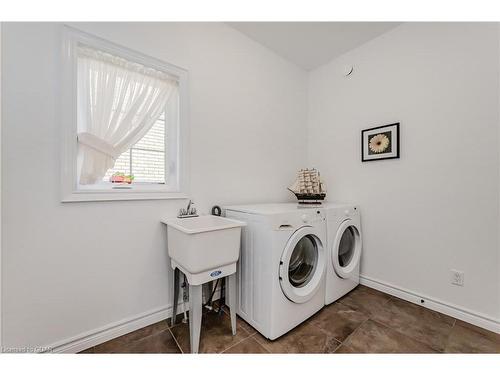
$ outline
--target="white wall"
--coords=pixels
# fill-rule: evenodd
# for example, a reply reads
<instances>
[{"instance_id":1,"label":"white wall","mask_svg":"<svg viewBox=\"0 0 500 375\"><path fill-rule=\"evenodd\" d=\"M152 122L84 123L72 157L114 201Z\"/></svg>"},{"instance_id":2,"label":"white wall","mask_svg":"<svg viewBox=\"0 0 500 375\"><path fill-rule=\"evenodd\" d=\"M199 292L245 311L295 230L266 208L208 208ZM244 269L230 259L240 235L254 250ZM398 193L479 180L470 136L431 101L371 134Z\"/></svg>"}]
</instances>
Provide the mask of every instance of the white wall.
<instances>
[{"instance_id":1,"label":"white wall","mask_svg":"<svg viewBox=\"0 0 500 375\"><path fill-rule=\"evenodd\" d=\"M60 24L22 24L8 23L3 28L3 121L2 170L3 280L4 345L9 347L50 345L129 318L165 308L169 305L169 267L166 251L166 233L158 218L175 214L184 201L136 201L62 204L59 200L59 122ZM139 24L100 23L73 25L78 28L187 69L190 77L191 171L191 192L194 200L205 213L214 204L285 200L289 195L285 189L306 157L306 73L227 26L215 23Z\"/></svg>"},{"instance_id":2,"label":"white wall","mask_svg":"<svg viewBox=\"0 0 500 375\"><path fill-rule=\"evenodd\" d=\"M498 278L497 282L500 284L500 198L499 200L499 216L497 232L498 234L499 254L497 255L498 273L497 271ZM499 164L499 171L500 169L500 75L499 73L498 87L499 91L498 100L498 110L499 114L498 129L498 142L499 148L498 156ZM497 23L498 31L498 65L500 68L500 22ZM500 172L499 174L499 195L500 193ZM500 305L500 298L499 296L499 300L498 304ZM500 292L500 285L499 286L499 294ZM498 308L500 311L500 306ZM498 315L500 316L500 312Z\"/></svg>"},{"instance_id":3,"label":"white wall","mask_svg":"<svg viewBox=\"0 0 500 375\"><path fill-rule=\"evenodd\" d=\"M362 268L363 275L486 315L499 319L498 278L499 180L499 34L494 24L405 24L311 73L307 98L307 74L223 24L118 24L74 24L73 26L190 70L191 167L191 197L205 213L212 204L286 200L289 196L285 189L307 156L327 179L330 199L358 202L362 208L365 244ZM175 214L184 201L143 201L60 204L59 199L59 116L60 24L3 24L2 47L2 157L2 297L4 346L47 346L154 311L163 311L169 306L168 290L170 274L165 248L166 234L158 219L164 215ZM400 160L360 163L360 129L396 121L402 123L402 155ZM461 269L466 272L464 288L449 285L449 268ZM354 63L355 73L348 80L338 73L344 63ZM306 121L306 102L309 106L309 117ZM309 142L305 143L307 121Z\"/></svg>"},{"instance_id":4,"label":"white wall","mask_svg":"<svg viewBox=\"0 0 500 375\"><path fill-rule=\"evenodd\" d=\"M2 219L1 214L2 210L1 203L2 194L1 193L2 188L1 173L2 168L1 157L1 144L2 122L2 111L1 107L2 87L2 75L1 71L2 61L2 24L0 21L0 347L4 346L3 345L3 329L2 331L3 324L2 301L2 255Z\"/></svg>"},{"instance_id":5,"label":"white wall","mask_svg":"<svg viewBox=\"0 0 500 375\"><path fill-rule=\"evenodd\" d=\"M431 24L416 23L403 25L346 54L311 73L309 85L308 154L309 164L318 167L327 179L330 200L357 202L361 206L364 241L362 275L497 320L500 316L499 263L498 229L499 225L499 36L496 24ZM363 129L401 121L401 159L361 163L360 133ZM465 271L465 286L459 287L450 284L450 272L452 268ZM354 73L348 78L341 75L344 64L354 64Z\"/></svg>"}]
</instances>

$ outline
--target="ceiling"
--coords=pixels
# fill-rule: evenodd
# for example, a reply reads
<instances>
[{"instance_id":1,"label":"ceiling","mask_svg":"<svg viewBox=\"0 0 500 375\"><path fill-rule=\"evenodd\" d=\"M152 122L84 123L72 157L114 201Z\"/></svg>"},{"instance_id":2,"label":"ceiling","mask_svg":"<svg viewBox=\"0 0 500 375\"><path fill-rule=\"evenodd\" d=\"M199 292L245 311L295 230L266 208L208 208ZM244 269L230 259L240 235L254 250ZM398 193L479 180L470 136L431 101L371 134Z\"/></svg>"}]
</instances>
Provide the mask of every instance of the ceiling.
<instances>
[{"instance_id":1,"label":"ceiling","mask_svg":"<svg viewBox=\"0 0 500 375\"><path fill-rule=\"evenodd\" d=\"M384 33L400 24L393 22L229 22L228 25L239 31L301 67L307 70L312 70L328 62L338 56Z\"/></svg>"}]
</instances>

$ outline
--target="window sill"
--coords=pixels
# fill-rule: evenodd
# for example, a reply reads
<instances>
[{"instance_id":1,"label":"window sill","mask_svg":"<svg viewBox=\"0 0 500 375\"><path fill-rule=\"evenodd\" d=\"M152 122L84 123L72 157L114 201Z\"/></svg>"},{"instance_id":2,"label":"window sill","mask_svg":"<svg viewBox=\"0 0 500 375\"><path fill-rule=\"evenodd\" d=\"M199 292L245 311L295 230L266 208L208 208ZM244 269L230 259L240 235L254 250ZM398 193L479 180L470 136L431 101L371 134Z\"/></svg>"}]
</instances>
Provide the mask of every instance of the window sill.
<instances>
[{"instance_id":1,"label":"window sill","mask_svg":"<svg viewBox=\"0 0 500 375\"><path fill-rule=\"evenodd\" d=\"M137 189L133 190L122 191L110 190L80 191L75 191L64 196L61 200L62 203L77 202L108 201L118 201L141 200L163 200L184 199L189 198L187 194L180 192L156 191Z\"/></svg>"}]
</instances>

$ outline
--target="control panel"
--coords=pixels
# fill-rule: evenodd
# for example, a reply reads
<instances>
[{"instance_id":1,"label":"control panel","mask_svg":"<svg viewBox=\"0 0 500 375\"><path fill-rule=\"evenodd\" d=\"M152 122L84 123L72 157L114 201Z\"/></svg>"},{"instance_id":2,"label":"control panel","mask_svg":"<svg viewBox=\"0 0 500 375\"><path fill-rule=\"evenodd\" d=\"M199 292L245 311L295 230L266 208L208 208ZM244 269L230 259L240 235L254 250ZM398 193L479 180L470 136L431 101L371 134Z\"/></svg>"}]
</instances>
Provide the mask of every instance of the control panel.
<instances>
[{"instance_id":1,"label":"control panel","mask_svg":"<svg viewBox=\"0 0 500 375\"><path fill-rule=\"evenodd\" d=\"M321 210L316 210L301 214L301 219L304 224L310 224L315 223L324 219L325 216Z\"/></svg>"},{"instance_id":2,"label":"control panel","mask_svg":"<svg viewBox=\"0 0 500 375\"><path fill-rule=\"evenodd\" d=\"M318 209L308 209L307 211L301 212L282 214L278 215L278 217L275 217L274 224L275 229L282 230L295 230L305 225L313 225L319 222L326 220L326 215L324 210Z\"/></svg>"}]
</instances>

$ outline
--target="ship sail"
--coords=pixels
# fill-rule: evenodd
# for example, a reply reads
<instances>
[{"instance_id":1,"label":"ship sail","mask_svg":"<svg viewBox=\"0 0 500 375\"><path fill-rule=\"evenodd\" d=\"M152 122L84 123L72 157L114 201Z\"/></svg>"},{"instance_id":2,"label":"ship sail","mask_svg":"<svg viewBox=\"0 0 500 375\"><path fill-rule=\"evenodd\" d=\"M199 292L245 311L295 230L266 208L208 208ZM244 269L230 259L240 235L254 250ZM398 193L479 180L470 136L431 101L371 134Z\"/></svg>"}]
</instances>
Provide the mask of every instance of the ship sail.
<instances>
[{"instance_id":1,"label":"ship sail","mask_svg":"<svg viewBox=\"0 0 500 375\"><path fill-rule=\"evenodd\" d=\"M298 196L304 197L311 196L317 197L326 195L326 191L325 184L322 182L319 171L313 168L314 169L302 169L298 171L296 180L294 182L288 189L289 190Z\"/></svg>"}]
</instances>

